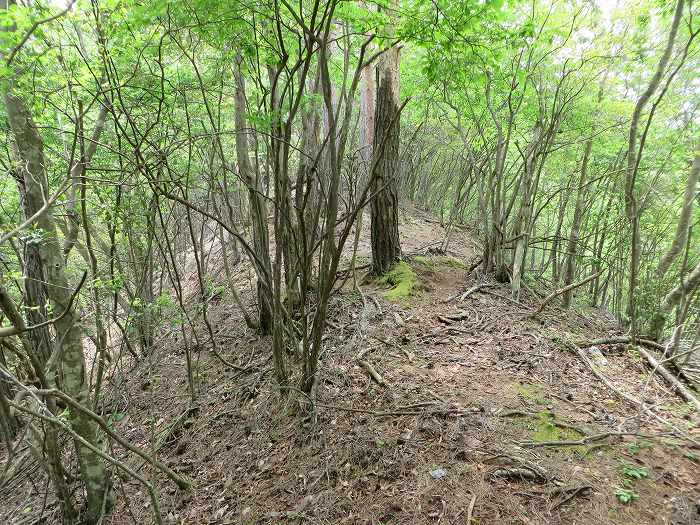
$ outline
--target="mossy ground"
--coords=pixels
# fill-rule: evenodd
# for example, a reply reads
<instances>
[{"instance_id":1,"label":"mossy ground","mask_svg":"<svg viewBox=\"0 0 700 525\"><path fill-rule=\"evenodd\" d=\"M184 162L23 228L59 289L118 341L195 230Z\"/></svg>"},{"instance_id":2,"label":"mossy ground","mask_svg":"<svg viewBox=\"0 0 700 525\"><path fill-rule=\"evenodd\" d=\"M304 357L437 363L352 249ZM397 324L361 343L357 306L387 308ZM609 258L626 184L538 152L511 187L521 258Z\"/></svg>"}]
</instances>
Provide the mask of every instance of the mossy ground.
<instances>
[{"instance_id":1,"label":"mossy ground","mask_svg":"<svg viewBox=\"0 0 700 525\"><path fill-rule=\"evenodd\" d=\"M429 282L431 276L439 274L446 268L462 270L468 269L459 259L449 256L419 256L413 256L410 260L403 260L396 263L389 272L379 277L376 282L380 285L390 285L391 289L384 293L384 297L390 301L406 303L410 298L425 288L426 284L420 277L425 276Z\"/></svg>"},{"instance_id":2,"label":"mossy ground","mask_svg":"<svg viewBox=\"0 0 700 525\"><path fill-rule=\"evenodd\" d=\"M517 384L515 388L518 393L524 400L533 402L539 405L547 405L550 401L545 397L541 387L536 384L531 384L525 383L523 384Z\"/></svg>"},{"instance_id":3,"label":"mossy ground","mask_svg":"<svg viewBox=\"0 0 700 525\"><path fill-rule=\"evenodd\" d=\"M553 415L546 411L537 412L537 418L531 418L532 423L531 427L533 431L532 438L533 442L564 441L581 439L582 435L572 429L562 428L556 425ZM586 447L581 447L584 451Z\"/></svg>"},{"instance_id":4,"label":"mossy ground","mask_svg":"<svg viewBox=\"0 0 700 525\"><path fill-rule=\"evenodd\" d=\"M385 298L392 301L404 301L416 293L419 283L418 276L408 263L404 261L400 261L394 265L390 271L380 277L376 282L381 285L390 285L393 287L384 293Z\"/></svg>"}]
</instances>

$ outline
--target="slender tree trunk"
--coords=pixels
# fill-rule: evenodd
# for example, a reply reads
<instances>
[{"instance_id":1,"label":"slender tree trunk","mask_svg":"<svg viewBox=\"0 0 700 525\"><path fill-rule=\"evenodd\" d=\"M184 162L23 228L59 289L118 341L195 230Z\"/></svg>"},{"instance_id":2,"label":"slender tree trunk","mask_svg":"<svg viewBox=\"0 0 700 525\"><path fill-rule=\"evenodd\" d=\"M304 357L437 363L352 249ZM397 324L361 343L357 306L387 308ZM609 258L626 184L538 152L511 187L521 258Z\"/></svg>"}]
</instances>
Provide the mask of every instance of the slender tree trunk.
<instances>
[{"instance_id":1,"label":"slender tree trunk","mask_svg":"<svg viewBox=\"0 0 700 525\"><path fill-rule=\"evenodd\" d=\"M360 123L359 154L361 162L361 171L357 186L358 190L365 186L371 175L370 171L372 162L375 126L376 96L376 78L375 67L371 64L366 66L361 70L360 109ZM357 287L355 271L356 256L363 226L364 206L359 212L356 220L351 263L351 269L353 276L353 282Z\"/></svg>"},{"instance_id":2,"label":"slender tree trunk","mask_svg":"<svg viewBox=\"0 0 700 525\"><path fill-rule=\"evenodd\" d=\"M259 328L262 334L271 334L273 325L271 277L272 273L269 245L269 235L267 221L267 208L260 178L254 170L249 156L248 137L248 131L246 127L246 106L245 83L241 69L242 59L239 55L235 62L234 73L236 85L235 95L236 152L240 174L248 189L252 228L253 248L259 261L253 261L257 276L257 296L259 312Z\"/></svg>"},{"instance_id":3,"label":"slender tree trunk","mask_svg":"<svg viewBox=\"0 0 700 525\"><path fill-rule=\"evenodd\" d=\"M663 279L671 265L675 261L682 251L687 239L694 202L700 178L700 139L696 145L696 150L693 162L688 177L684 192L682 206L675 234L671 245L660 261L655 272L656 279Z\"/></svg>"},{"instance_id":4,"label":"slender tree trunk","mask_svg":"<svg viewBox=\"0 0 700 525\"><path fill-rule=\"evenodd\" d=\"M537 156L542 128L541 121L537 121L533 133L533 137L525 159L524 172L521 179L519 195L520 193L521 203L514 232L516 239L516 245L513 258L512 296L515 301L519 299L523 269L525 261L525 252L529 243L531 215L532 215L533 185L536 170Z\"/></svg>"},{"instance_id":5,"label":"slender tree trunk","mask_svg":"<svg viewBox=\"0 0 700 525\"><path fill-rule=\"evenodd\" d=\"M561 242L562 228L569 197L569 191L564 191L561 195L559 204L559 208L556 227L552 243L552 250L550 256L550 260L552 264L552 279L556 287L560 279L561 266L559 262L559 249Z\"/></svg>"},{"instance_id":6,"label":"slender tree trunk","mask_svg":"<svg viewBox=\"0 0 700 525\"><path fill-rule=\"evenodd\" d=\"M700 262L696 267L675 287L664 297L654 319L652 328L655 335L661 334L668 315L674 307L678 305L683 297L690 294L700 286Z\"/></svg>"},{"instance_id":7,"label":"slender tree trunk","mask_svg":"<svg viewBox=\"0 0 700 525\"><path fill-rule=\"evenodd\" d=\"M635 189L637 172L642 152L638 147L639 123L644 108L658 87L671 57L677 33L682 17L684 6L684 0L678 0L675 11L667 42L654 74L645 90L637 101L631 119L628 143L627 164L625 183L625 212L631 228L631 250L629 266L629 279L627 313L630 322L632 337L636 337L637 329L636 293L638 285L641 250L640 211Z\"/></svg>"},{"instance_id":8,"label":"slender tree trunk","mask_svg":"<svg viewBox=\"0 0 700 525\"><path fill-rule=\"evenodd\" d=\"M576 271L576 259L578 255L579 241L580 232L584 211L585 197L587 193L587 175L589 158L591 153L593 139L590 137L586 143L580 170L573 220L567 246L565 257L565 265L563 277L563 285L566 287L573 283ZM563 293L562 300L564 308L569 308L573 294L573 290L569 289Z\"/></svg>"}]
</instances>

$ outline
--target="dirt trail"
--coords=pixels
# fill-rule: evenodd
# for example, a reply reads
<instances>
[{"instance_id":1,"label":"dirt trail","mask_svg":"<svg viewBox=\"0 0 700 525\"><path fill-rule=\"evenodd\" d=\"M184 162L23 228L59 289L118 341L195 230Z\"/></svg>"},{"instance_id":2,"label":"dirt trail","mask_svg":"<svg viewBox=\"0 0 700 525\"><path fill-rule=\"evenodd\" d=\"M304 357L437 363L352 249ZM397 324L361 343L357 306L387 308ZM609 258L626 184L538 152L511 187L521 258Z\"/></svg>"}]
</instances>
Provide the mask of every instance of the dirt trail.
<instances>
[{"instance_id":1,"label":"dirt trail","mask_svg":"<svg viewBox=\"0 0 700 525\"><path fill-rule=\"evenodd\" d=\"M228 371L204 349L198 356L201 405L167 440L159 455L173 468L196 479L196 489L184 496L163 478L157 477L166 522L187 524L282 523L348 524L495 523L546 524L550 523L687 524L700 522L699 452L665 435L668 430L613 395L561 341L600 337L615 331L613 323L602 314L580 308L567 314L551 306L539 320L522 320L542 299L527 291L519 304L508 299L508 289L496 286L450 302L444 301L472 287L479 277L464 269L474 257L473 241L465 232L455 232L450 259L440 255L420 257L411 262L421 284L419 293L399 302L387 301L384 287L365 279L362 287L368 306L347 286L333 300L319 389L317 421L300 421L295 400L283 401L271 377L270 342L248 331L235 308L224 298L210 310L222 354L250 370L245 374ZM170 334L151 363L131 372L127 384L112 384L115 414L129 414L114 424L130 440L146 448L187 406L183 353L177 337ZM686 433L700 439L688 409L660 380L650 379L642 361L623 346L603 346L603 356L591 354L601 370L617 387L642 399ZM404 252L422 252L445 236L443 229L431 217L412 211L403 213L401 229ZM149 523L148 495L136 482L126 481L117 511L105 523ZM594 441L584 446L542 446L543 442L573 441L608 431L640 434ZM367 350L366 359L386 381L386 387L373 382L353 358L361 348ZM363 233L360 256L368 254L368 240ZM359 330L361 314L368 326Z\"/></svg>"}]
</instances>

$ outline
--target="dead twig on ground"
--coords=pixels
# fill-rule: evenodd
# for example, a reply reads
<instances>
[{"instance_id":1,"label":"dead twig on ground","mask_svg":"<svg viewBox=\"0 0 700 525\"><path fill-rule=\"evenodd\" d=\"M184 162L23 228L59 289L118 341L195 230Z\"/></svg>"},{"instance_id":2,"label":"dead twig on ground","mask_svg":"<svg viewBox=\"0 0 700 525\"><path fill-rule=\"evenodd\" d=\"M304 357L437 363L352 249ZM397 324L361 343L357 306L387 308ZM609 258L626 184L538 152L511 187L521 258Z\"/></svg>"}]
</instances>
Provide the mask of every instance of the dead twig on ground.
<instances>
[{"instance_id":1,"label":"dead twig on ground","mask_svg":"<svg viewBox=\"0 0 700 525\"><path fill-rule=\"evenodd\" d=\"M549 509L550 513L563 505L581 493L588 490L592 490L592 486L581 486L579 487L575 487L568 490L565 492L571 492L567 496L558 502Z\"/></svg>"},{"instance_id":2,"label":"dead twig on ground","mask_svg":"<svg viewBox=\"0 0 700 525\"><path fill-rule=\"evenodd\" d=\"M474 507L476 500L476 495L473 495L470 502L467 513L466 520L467 525L470 525L471 523L473 512Z\"/></svg>"},{"instance_id":3,"label":"dead twig on ground","mask_svg":"<svg viewBox=\"0 0 700 525\"><path fill-rule=\"evenodd\" d=\"M532 442L531 441L518 443L519 446L528 448L545 447L581 446L583 446L612 437L619 437L632 436L647 439L658 439L666 437L674 437L669 434L646 434L635 432L619 432L611 431L593 435L589 435L579 440L544 441Z\"/></svg>"},{"instance_id":4,"label":"dead twig on ground","mask_svg":"<svg viewBox=\"0 0 700 525\"><path fill-rule=\"evenodd\" d=\"M495 285L488 283L481 283L471 288L462 294L459 298L460 301L463 301L473 294L487 288L495 286Z\"/></svg>"},{"instance_id":5,"label":"dead twig on ground","mask_svg":"<svg viewBox=\"0 0 700 525\"><path fill-rule=\"evenodd\" d=\"M610 344L632 343L632 338L628 336L612 336L612 337L597 339L594 340L577 342L576 345L582 348ZM662 351L666 348L657 342L649 339L637 338L637 343L658 350Z\"/></svg>"}]
</instances>

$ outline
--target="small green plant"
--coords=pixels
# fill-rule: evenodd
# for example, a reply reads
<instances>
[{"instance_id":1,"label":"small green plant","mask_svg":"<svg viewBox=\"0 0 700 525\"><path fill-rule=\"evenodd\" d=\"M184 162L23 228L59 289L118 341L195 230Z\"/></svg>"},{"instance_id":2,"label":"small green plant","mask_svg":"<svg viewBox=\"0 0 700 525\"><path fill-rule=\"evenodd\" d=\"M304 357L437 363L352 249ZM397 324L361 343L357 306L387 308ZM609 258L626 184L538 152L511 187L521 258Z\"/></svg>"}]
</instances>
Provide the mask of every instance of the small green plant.
<instances>
[{"instance_id":1,"label":"small green plant","mask_svg":"<svg viewBox=\"0 0 700 525\"><path fill-rule=\"evenodd\" d=\"M630 480L639 480L649 477L649 472L646 467L638 467L633 465L625 464L622 467L622 472L624 476Z\"/></svg>"},{"instance_id":2,"label":"small green plant","mask_svg":"<svg viewBox=\"0 0 700 525\"><path fill-rule=\"evenodd\" d=\"M628 444L627 449L628 453L632 455L636 455L640 450L646 449L650 449L654 446L652 444L646 441L634 441Z\"/></svg>"},{"instance_id":3,"label":"small green plant","mask_svg":"<svg viewBox=\"0 0 700 525\"><path fill-rule=\"evenodd\" d=\"M627 489L622 487L618 487L615 492L615 495L620 502L624 504L628 504L635 500L640 496L631 489Z\"/></svg>"}]
</instances>

